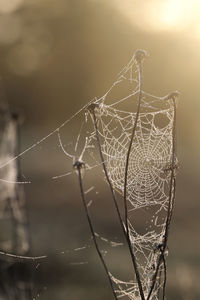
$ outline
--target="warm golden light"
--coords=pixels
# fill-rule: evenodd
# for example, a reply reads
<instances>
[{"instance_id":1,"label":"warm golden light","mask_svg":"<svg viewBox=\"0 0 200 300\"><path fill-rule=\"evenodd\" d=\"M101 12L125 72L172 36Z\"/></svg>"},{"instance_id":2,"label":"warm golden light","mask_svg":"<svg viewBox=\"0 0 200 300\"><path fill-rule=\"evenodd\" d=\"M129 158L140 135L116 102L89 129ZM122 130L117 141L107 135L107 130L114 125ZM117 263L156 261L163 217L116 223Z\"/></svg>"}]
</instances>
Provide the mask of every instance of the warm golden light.
<instances>
[{"instance_id":1,"label":"warm golden light","mask_svg":"<svg viewBox=\"0 0 200 300\"><path fill-rule=\"evenodd\" d=\"M0 12L3 13L10 13L14 11L20 7L24 1L22 0L0 0Z\"/></svg>"},{"instance_id":2,"label":"warm golden light","mask_svg":"<svg viewBox=\"0 0 200 300\"><path fill-rule=\"evenodd\" d=\"M170 28L174 28L181 29L186 28L191 23L193 23L196 13L195 6L195 2L197 5L197 1L179 0L168 0L163 3L161 8L160 15L160 22L162 27L167 29Z\"/></svg>"},{"instance_id":3,"label":"warm golden light","mask_svg":"<svg viewBox=\"0 0 200 300\"><path fill-rule=\"evenodd\" d=\"M185 30L193 30L194 33L200 30L200 0L159 0L140 1L124 0L123 2L120 0L113 0L115 5L119 8L120 12L124 13L131 21L131 22L144 30L151 31L174 30L178 31Z\"/></svg>"},{"instance_id":4,"label":"warm golden light","mask_svg":"<svg viewBox=\"0 0 200 300\"><path fill-rule=\"evenodd\" d=\"M170 0L172 1L168 1L162 5L164 6L162 8L161 6L160 18L160 22L163 26L170 27L175 27L184 25L185 22L187 18L186 14L187 14L186 8L184 4L180 5L180 1L178 0Z\"/></svg>"}]
</instances>

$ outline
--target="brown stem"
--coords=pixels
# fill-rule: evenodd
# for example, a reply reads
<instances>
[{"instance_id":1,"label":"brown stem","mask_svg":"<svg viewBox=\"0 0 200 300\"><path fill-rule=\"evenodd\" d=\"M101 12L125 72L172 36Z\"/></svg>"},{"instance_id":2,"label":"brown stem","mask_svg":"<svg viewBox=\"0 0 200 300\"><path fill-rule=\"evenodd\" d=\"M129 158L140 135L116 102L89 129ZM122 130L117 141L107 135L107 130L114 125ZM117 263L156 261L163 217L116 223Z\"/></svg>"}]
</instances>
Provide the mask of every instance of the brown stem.
<instances>
[{"instance_id":1,"label":"brown stem","mask_svg":"<svg viewBox=\"0 0 200 300\"><path fill-rule=\"evenodd\" d=\"M164 276L163 291L163 300L165 300L166 287L167 277L167 269L165 257L163 257L164 272Z\"/></svg>"},{"instance_id":2,"label":"brown stem","mask_svg":"<svg viewBox=\"0 0 200 300\"><path fill-rule=\"evenodd\" d=\"M170 184L169 197L169 201L166 221L164 238L163 245L161 251L160 258L159 256L157 267L152 280L152 284L148 295L147 300L149 300L152 293L155 285L158 272L161 264L164 259L165 252L167 245L168 238L170 225L173 211L175 196L176 181L175 177L176 157L176 100L175 102L177 95L172 93L173 106L174 110L174 117L172 133L172 152L171 171ZM166 286L166 281L165 284Z\"/></svg>"},{"instance_id":3,"label":"brown stem","mask_svg":"<svg viewBox=\"0 0 200 300\"><path fill-rule=\"evenodd\" d=\"M82 177L82 173L81 171L84 165L83 162L77 161L74 165L76 168L78 172L79 183L81 195L82 200L89 226L92 236L96 250L103 266L107 275L112 291L115 300L118 300L111 277L104 259L98 245L95 233L93 227L91 219L89 213L85 198L85 196L83 188Z\"/></svg>"},{"instance_id":4,"label":"brown stem","mask_svg":"<svg viewBox=\"0 0 200 300\"><path fill-rule=\"evenodd\" d=\"M97 141L98 146L100 155L100 157L105 175L107 181L111 191L112 196L117 213L120 223L123 233L127 242L132 261L136 276L137 280L139 279L138 283L141 297L142 300L145 300L141 282L137 265L136 260L134 253L129 236L128 236L124 226L120 211L118 206L116 198L112 184L110 179L108 173L105 162L101 147L101 145L98 128L97 121L95 113L95 108L94 106L92 110L89 111L92 113L95 130Z\"/></svg>"},{"instance_id":5,"label":"brown stem","mask_svg":"<svg viewBox=\"0 0 200 300\"><path fill-rule=\"evenodd\" d=\"M129 163L131 151L136 130L139 116L141 103L142 93L142 66L141 62L142 61L138 62L139 74L139 88L138 103L135 121L133 127L129 145L126 158L125 172L124 181L124 204L125 218L125 222L127 237L128 240L131 244L130 240L130 236L128 220L128 216L127 199L127 189L128 177ZM134 257L134 267L136 275L136 277L140 293L141 299L145 299L141 280L137 264L135 256Z\"/></svg>"}]
</instances>

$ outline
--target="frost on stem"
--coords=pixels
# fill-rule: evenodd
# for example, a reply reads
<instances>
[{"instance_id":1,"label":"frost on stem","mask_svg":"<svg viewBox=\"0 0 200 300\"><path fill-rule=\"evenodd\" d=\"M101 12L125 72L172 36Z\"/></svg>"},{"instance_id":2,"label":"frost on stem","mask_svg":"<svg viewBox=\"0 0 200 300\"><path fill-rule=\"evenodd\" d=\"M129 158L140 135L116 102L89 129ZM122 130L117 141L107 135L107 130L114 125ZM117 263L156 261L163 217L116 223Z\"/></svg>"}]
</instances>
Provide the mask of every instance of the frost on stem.
<instances>
[{"instance_id":1,"label":"frost on stem","mask_svg":"<svg viewBox=\"0 0 200 300\"><path fill-rule=\"evenodd\" d=\"M178 91L173 91L175 92L171 92L171 93L164 97L164 100L168 100L172 99L173 101L177 100L180 95L180 92Z\"/></svg>"}]
</instances>

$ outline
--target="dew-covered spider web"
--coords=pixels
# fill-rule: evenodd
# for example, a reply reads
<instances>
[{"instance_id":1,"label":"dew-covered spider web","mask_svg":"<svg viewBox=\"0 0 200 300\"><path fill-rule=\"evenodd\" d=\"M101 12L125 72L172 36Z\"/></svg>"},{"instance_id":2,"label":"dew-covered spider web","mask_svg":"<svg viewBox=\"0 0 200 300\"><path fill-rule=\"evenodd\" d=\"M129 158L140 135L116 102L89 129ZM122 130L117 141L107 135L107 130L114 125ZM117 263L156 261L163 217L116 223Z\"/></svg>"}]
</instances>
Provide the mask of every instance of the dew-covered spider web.
<instances>
[{"instance_id":1,"label":"dew-covered spider web","mask_svg":"<svg viewBox=\"0 0 200 300\"><path fill-rule=\"evenodd\" d=\"M170 163L172 146L171 135L173 123L173 109L168 108L161 111L141 113L140 114L133 144L133 150L130 156L128 179L128 199L132 205L132 209L137 209L141 207L158 204L164 208L167 206L168 195L166 189L169 178L169 174L168 170ZM105 157L106 163L110 178L115 189L122 193L124 188L124 176L127 151L130 141L131 130L135 121L135 114L133 113L120 111L105 105L98 110L99 132L101 136L103 153ZM161 129L159 123L157 123L162 116L166 119L167 123Z\"/></svg>"},{"instance_id":2,"label":"dew-covered spider web","mask_svg":"<svg viewBox=\"0 0 200 300\"><path fill-rule=\"evenodd\" d=\"M176 165L175 140L175 133L176 99L179 93L175 92L163 97L158 97L144 91L142 71L146 52L138 49L133 56L130 61L122 70L114 82L103 97L92 100L70 118L46 136L18 155L0 162L2 171L20 157L37 147L53 135L57 136L57 144L67 160L73 165L77 161L84 164L86 172L90 172L93 168L105 166L111 187L121 204L119 213L123 222L125 236L127 233L127 225L130 239L145 299L160 299L166 276L165 258L167 251L167 243L168 231L172 213L175 190L175 169ZM139 290L138 280L133 272L132 279L128 281L112 273L111 278L118 298L133 299L141 299L141 294ZM81 124L76 137L71 145L63 132L66 127L70 128L71 121L78 118ZM75 170L71 168L66 173L53 175L51 180L59 180L64 177L75 174ZM123 204L125 185L126 184L127 219ZM127 165L127 155L130 147L130 153ZM1 180L10 180L2 176ZM104 173L103 179L108 182ZM98 154L102 150L102 157ZM112 201L111 195L108 201Z\"/></svg>"},{"instance_id":3,"label":"dew-covered spider web","mask_svg":"<svg viewBox=\"0 0 200 300\"><path fill-rule=\"evenodd\" d=\"M144 295L147 298L152 285L153 277L156 271L158 271L156 284L151 295L151 299L159 299L159 292L163 284L164 276L164 261L158 266L160 252L164 242L166 233L166 224L169 212L172 208L171 198L174 192L174 182L171 178L175 176L174 169L176 164L175 143L175 111L174 98L179 94L175 92L168 96L161 98L156 97L140 89L142 77L139 73L139 63L136 56L138 51L129 63L126 67L125 66L116 83L122 86L122 94L116 102L110 104L106 104L106 97L96 101L97 105L95 109L97 117L98 130L101 142L101 146L107 170L113 189L123 195L124 191L126 163L128 150L134 125L136 125L134 133L128 165L127 186L127 195L129 220L128 221L131 242L139 269ZM119 297L127 296L130 299L137 299L139 296L138 286L136 280L128 283L114 277L112 277L117 286L117 292ZM138 229L134 221L135 217L139 215L148 226ZM141 102L139 113L137 107L139 93ZM126 110L126 105L122 105L129 100L129 111ZM96 139L95 134L90 136L91 143ZM147 209L150 213L147 219L144 213Z\"/></svg>"}]
</instances>

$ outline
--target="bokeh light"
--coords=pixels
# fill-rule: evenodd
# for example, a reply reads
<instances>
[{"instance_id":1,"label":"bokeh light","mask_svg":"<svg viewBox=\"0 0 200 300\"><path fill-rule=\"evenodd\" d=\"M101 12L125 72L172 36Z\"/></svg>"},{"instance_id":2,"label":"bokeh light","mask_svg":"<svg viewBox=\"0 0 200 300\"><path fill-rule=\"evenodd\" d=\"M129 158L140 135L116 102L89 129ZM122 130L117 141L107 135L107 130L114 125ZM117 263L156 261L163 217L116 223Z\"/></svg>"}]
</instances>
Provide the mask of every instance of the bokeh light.
<instances>
[{"instance_id":1,"label":"bokeh light","mask_svg":"<svg viewBox=\"0 0 200 300\"><path fill-rule=\"evenodd\" d=\"M21 20L18 16L14 15L7 14L5 15L1 15L0 18L0 44L7 44L5 45L11 44L18 40L19 36L20 38L21 30Z\"/></svg>"},{"instance_id":2,"label":"bokeh light","mask_svg":"<svg viewBox=\"0 0 200 300\"><path fill-rule=\"evenodd\" d=\"M156 31L169 30L178 31L185 30L191 33L191 29L194 32L200 28L199 22L200 14L200 1L196 0L167 0L159 1L161 0L137 1L126 0L122 2L119 0L113 0L113 4L118 6L118 9L127 16L132 23L142 29L148 31Z\"/></svg>"},{"instance_id":3,"label":"bokeh light","mask_svg":"<svg viewBox=\"0 0 200 300\"><path fill-rule=\"evenodd\" d=\"M0 13L10 13L15 11L16 10L23 4L24 0L0 0Z\"/></svg>"},{"instance_id":4,"label":"bokeh light","mask_svg":"<svg viewBox=\"0 0 200 300\"><path fill-rule=\"evenodd\" d=\"M11 72L23 76L33 72L39 69L43 64L45 58L46 58L52 42L52 36L46 28L41 25L37 27L37 24L33 24L28 27L24 27L21 36L20 42L13 47L9 52L7 56L7 60L8 66Z\"/></svg>"}]
</instances>

